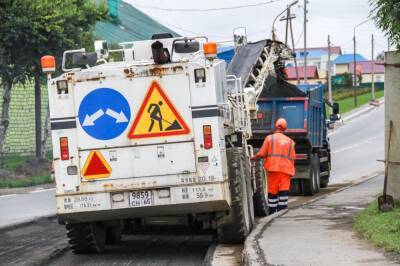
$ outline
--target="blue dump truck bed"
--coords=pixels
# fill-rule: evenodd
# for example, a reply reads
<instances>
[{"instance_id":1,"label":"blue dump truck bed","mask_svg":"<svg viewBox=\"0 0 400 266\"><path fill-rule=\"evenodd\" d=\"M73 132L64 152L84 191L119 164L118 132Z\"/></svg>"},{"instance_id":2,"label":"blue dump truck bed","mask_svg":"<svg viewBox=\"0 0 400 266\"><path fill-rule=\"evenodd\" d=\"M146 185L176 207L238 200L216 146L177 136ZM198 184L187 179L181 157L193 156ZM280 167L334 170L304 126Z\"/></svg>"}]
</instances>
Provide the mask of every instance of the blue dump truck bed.
<instances>
[{"instance_id":1,"label":"blue dump truck bed","mask_svg":"<svg viewBox=\"0 0 400 266\"><path fill-rule=\"evenodd\" d=\"M303 92L303 96L291 97L275 97L271 96L267 97L260 97L258 103L258 119L253 124L253 132L256 137L266 137L264 136L270 134L275 130L274 123L279 118L286 118L288 125L287 134L295 138L300 138L307 139L312 147L322 147L324 144L324 138L326 138L326 132L323 97L323 86L315 86L313 87L305 87L298 89Z\"/></svg>"},{"instance_id":2,"label":"blue dump truck bed","mask_svg":"<svg viewBox=\"0 0 400 266\"><path fill-rule=\"evenodd\" d=\"M275 129L274 125L276 120L281 117L285 118L288 123L288 129L285 133L295 141L297 158L295 163L296 171L291 183L291 194L313 195L319 191L320 187L326 187L329 182L331 163L330 146L327 132L325 106L323 98L324 87L318 84L314 85L307 84L296 86L285 81L283 68L284 62L274 63L276 73L271 73L265 81L264 86L257 103L258 107L257 119L252 121L253 137L247 141L256 151L260 148L266 136L273 133ZM264 40L254 43L250 43L238 49L227 68L227 73L241 79L243 88L252 86L251 74L258 73L260 65L258 62L263 61L263 49L269 49L273 41L269 40ZM255 181L258 185L263 183L265 178L261 163L255 165ZM254 198L256 203L260 199Z\"/></svg>"}]
</instances>

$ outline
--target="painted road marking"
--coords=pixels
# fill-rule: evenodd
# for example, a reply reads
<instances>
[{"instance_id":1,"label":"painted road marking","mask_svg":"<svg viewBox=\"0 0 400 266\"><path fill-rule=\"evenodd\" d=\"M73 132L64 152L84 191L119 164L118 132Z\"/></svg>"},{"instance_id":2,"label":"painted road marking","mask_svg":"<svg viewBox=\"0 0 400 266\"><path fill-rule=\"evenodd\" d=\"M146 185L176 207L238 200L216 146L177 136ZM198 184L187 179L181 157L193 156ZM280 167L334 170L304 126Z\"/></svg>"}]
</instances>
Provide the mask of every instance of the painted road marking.
<instances>
[{"instance_id":1,"label":"painted road marking","mask_svg":"<svg viewBox=\"0 0 400 266\"><path fill-rule=\"evenodd\" d=\"M1 195L0 198L4 198L13 197L17 196L17 194L8 194L6 195Z\"/></svg>"},{"instance_id":2,"label":"painted road marking","mask_svg":"<svg viewBox=\"0 0 400 266\"><path fill-rule=\"evenodd\" d=\"M374 140L380 138L380 136L373 136L375 137L368 138L362 141L346 147L344 148L333 151L332 150L332 154L340 153L345 151L353 149L364 145L370 143Z\"/></svg>"},{"instance_id":3,"label":"painted road marking","mask_svg":"<svg viewBox=\"0 0 400 266\"><path fill-rule=\"evenodd\" d=\"M39 189L28 192L31 193L40 193L44 192L53 191L56 189L54 188L50 188L48 189Z\"/></svg>"}]
</instances>

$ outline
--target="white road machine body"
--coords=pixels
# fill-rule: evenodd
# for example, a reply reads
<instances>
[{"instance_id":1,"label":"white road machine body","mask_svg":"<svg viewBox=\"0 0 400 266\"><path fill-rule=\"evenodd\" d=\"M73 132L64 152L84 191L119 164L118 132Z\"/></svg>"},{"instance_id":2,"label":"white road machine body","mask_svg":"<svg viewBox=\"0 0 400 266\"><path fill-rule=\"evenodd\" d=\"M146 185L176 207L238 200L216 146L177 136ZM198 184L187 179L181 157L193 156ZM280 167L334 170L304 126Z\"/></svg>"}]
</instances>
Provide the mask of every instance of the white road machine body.
<instances>
[{"instance_id":1,"label":"white road machine body","mask_svg":"<svg viewBox=\"0 0 400 266\"><path fill-rule=\"evenodd\" d=\"M56 78L51 77L55 69L54 57L46 56L42 58L42 70L47 72L56 188L57 212L61 222L65 222L72 250L76 253L102 252L105 245L117 242L121 237L121 233L147 227L174 224L216 232L220 241L226 243L242 243L251 231L255 216L266 216L268 212L265 191L265 178L260 164L251 166L250 159L254 149L246 142L252 137L251 120L257 117L256 103L266 78L282 55L281 43L266 41L257 43L258 51L252 55L256 63L250 66L252 85L244 89L241 78L226 74L226 62L217 58L217 46L203 37L189 38L174 38L167 34L157 34L151 40L119 44L123 48L116 50L108 50L105 41L95 41L95 52L89 54L83 49L64 52L62 67L64 73Z\"/></svg>"},{"instance_id":2,"label":"white road machine body","mask_svg":"<svg viewBox=\"0 0 400 266\"><path fill-rule=\"evenodd\" d=\"M157 40L133 42L130 47L115 51L122 54L122 61L116 62L106 61L109 51L103 47L95 54L97 62L93 67L89 61L93 55L80 50L64 53L63 75L48 80L56 188L57 212L60 218L67 222L85 222L180 214L205 213L228 210L231 202L227 179L226 136L228 130L234 132L235 128L227 126L231 124L232 114L227 103L227 84L224 61L217 59L211 53L206 55L196 39L161 39ZM162 47L161 59L156 64L157 48L155 42ZM76 65L72 69L65 65L70 55ZM164 63L162 56L170 57Z\"/></svg>"}]
</instances>

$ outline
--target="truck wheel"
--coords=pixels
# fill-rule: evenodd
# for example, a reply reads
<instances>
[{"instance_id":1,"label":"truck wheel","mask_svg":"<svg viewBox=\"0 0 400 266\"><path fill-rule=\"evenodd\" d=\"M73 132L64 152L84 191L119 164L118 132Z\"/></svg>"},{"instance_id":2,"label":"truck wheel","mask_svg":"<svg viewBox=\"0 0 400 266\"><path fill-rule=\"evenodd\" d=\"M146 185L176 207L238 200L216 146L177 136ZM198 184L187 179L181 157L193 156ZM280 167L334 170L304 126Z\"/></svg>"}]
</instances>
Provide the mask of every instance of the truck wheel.
<instances>
[{"instance_id":1,"label":"truck wheel","mask_svg":"<svg viewBox=\"0 0 400 266\"><path fill-rule=\"evenodd\" d=\"M321 179L320 188L324 188L328 187L329 182L329 178L327 177L321 177Z\"/></svg>"},{"instance_id":2,"label":"truck wheel","mask_svg":"<svg viewBox=\"0 0 400 266\"><path fill-rule=\"evenodd\" d=\"M307 196L311 196L319 192L320 184L320 172L319 159L318 155L314 154L311 157L309 168L309 178L307 179L303 179L301 183L302 183L302 190L303 194Z\"/></svg>"},{"instance_id":3,"label":"truck wheel","mask_svg":"<svg viewBox=\"0 0 400 266\"><path fill-rule=\"evenodd\" d=\"M246 150L243 149L242 157L241 159L243 163L244 161L244 171L242 175L244 178L245 183L246 187L246 196L248 203L248 210L250 221L250 227L249 234L253 228L254 224L254 220L255 215L254 210L254 199L253 201L254 193L252 179L252 173L250 157L247 155Z\"/></svg>"},{"instance_id":4,"label":"truck wheel","mask_svg":"<svg viewBox=\"0 0 400 266\"><path fill-rule=\"evenodd\" d=\"M293 196L298 196L302 194L302 192L301 188L302 188L301 184L301 180L299 179L291 179L290 188L290 195Z\"/></svg>"},{"instance_id":5,"label":"truck wheel","mask_svg":"<svg viewBox=\"0 0 400 266\"><path fill-rule=\"evenodd\" d=\"M326 188L328 186L330 177L330 166L327 162L322 165L321 164L320 176L323 171L326 174L323 176L321 176L320 180L320 187L322 188Z\"/></svg>"},{"instance_id":6,"label":"truck wheel","mask_svg":"<svg viewBox=\"0 0 400 266\"><path fill-rule=\"evenodd\" d=\"M255 174L256 186L256 190L253 196L254 208L254 212L256 217L264 217L268 215L268 206L265 191L267 185L266 182L266 176L262 161L257 161L255 167Z\"/></svg>"},{"instance_id":7,"label":"truck wheel","mask_svg":"<svg viewBox=\"0 0 400 266\"><path fill-rule=\"evenodd\" d=\"M72 251L77 254L92 253L100 253L104 251L105 242L106 238L106 230L103 224L97 223L78 223L76 224L66 224L67 234Z\"/></svg>"},{"instance_id":8,"label":"truck wheel","mask_svg":"<svg viewBox=\"0 0 400 266\"><path fill-rule=\"evenodd\" d=\"M218 238L221 243L238 244L242 244L249 233L250 233L253 220L251 216L251 212L249 206L249 200L247 187L248 187L246 180L250 179L249 172L245 166L244 153L241 148L233 148L227 150L228 172L229 187L231 196L231 208L227 214L218 220L218 225L217 229L218 233Z\"/></svg>"},{"instance_id":9,"label":"truck wheel","mask_svg":"<svg viewBox=\"0 0 400 266\"><path fill-rule=\"evenodd\" d=\"M115 226L106 228L106 244L115 244L120 242L122 237L122 227L121 225L119 226Z\"/></svg>"}]
</instances>

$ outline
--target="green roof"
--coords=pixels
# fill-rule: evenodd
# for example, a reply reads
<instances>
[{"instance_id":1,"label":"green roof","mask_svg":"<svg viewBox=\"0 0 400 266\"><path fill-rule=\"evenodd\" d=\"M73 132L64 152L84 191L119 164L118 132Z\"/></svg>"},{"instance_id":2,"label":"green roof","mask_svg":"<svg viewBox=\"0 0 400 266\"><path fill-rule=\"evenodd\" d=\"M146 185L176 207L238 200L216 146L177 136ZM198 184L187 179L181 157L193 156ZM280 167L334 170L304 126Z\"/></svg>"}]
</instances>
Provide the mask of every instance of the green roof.
<instances>
[{"instance_id":1,"label":"green roof","mask_svg":"<svg viewBox=\"0 0 400 266\"><path fill-rule=\"evenodd\" d=\"M117 17L114 21L98 22L95 27L95 34L97 38L106 40L110 43L115 43L151 39L151 36L156 33L171 33L175 36L179 36L179 34L164 26L154 20L142 12L135 8L130 4L123 1L119 1L118 6ZM113 10L116 7L112 7Z\"/></svg>"}]
</instances>

